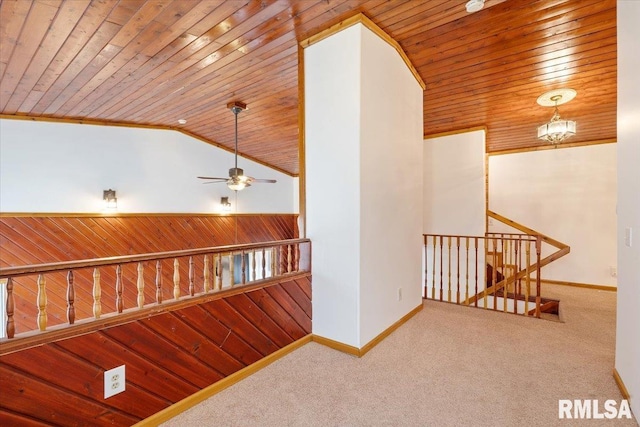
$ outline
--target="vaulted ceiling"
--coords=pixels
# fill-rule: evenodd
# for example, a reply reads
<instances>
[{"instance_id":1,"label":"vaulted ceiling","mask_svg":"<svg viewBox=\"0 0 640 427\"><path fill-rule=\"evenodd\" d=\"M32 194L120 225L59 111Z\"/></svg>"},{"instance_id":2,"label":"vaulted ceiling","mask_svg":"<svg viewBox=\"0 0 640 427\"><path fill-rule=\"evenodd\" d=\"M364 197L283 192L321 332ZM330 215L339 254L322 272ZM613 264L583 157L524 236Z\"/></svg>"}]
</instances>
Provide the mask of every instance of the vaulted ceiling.
<instances>
[{"instance_id":1,"label":"vaulted ceiling","mask_svg":"<svg viewBox=\"0 0 640 427\"><path fill-rule=\"evenodd\" d=\"M247 103L250 109L240 115L240 153L293 175L298 174L298 42L360 11L400 43L424 81L424 134L429 135L481 126L486 127L488 152L537 147L543 143L536 139L536 126L549 120L553 110L536 105L537 96L549 90L568 86L578 91L577 98L560 108L562 116L578 121L578 133L570 142L602 141L616 138L616 0L487 0L482 11L468 15L464 0L78 0L2 0L0 7L0 112L4 117L21 116L176 128L221 147L234 148L233 115L225 106L235 100Z\"/></svg>"}]
</instances>

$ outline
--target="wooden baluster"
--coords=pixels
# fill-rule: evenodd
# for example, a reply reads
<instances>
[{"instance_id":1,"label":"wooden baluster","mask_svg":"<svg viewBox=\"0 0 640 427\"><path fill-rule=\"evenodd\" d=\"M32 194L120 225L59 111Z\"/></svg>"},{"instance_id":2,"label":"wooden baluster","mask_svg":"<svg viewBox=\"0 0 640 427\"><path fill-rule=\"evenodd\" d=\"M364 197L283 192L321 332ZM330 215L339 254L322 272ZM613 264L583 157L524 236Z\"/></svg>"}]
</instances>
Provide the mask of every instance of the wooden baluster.
<instances>
[{"instance_id":1,"label":"wooden baluster","mask_svg":"<svg viewBox=\"0 0 640 427\"><path fill-rule=\"evenodd\" d=\"M280 275L279 267L277 270L277 266L279 266L279 261L278 263L277 256L278 254L281 249L279 246L280 250L273 248L271 250L272 255L271 264L272 264L271 277L276 277Z\"/></svg>"},{"instance_id":2,"label":"wooden baluster","mask_svg":"<svg viewBox=\"0 0 640 427\"><path fill-rule=\"evenodd\" d=\"M424 250L423 248L424 256L424 264L425 268L424 273L424 281L423 288L424 298L428 298L428 288L427 284L428 278L428 262L427 247L428 237L427 235L423 235L423 242Z\"/></svg>"},{"instance_id":3,"label":"wooden baluster","mask_svg":"<svg viewBox=\"0 0 640 427\"><path fill-rule=\"evenodd\" d=\"M7 296L6 305L6 334L7 338L14 338L15 333L14 310L15 304L13 290L13 281L11 277L8 277L6 284L6 292Z\"/></svg>"},{"instance_id":4,"label":"wooden baluster","mask_svg":"<svg viewBox=\"0 0 640 427\"><path fill-rule=\"evenodd\" d=\"M189 256L189 269L188 273L189 281L189 295L194 297L195 293L195 285L194 280L195 272L193 256Z\"/></svg>"},{"instance_id":5,"label":"wooden baluster","mask_svg":"<svg viewBox=\"0 0 640 427\"><path fill-rule=\"evenodd\" d=\"M456 303L460 305L460 258L459 260L460 254L460 236L456 237L457 257L457 282L456 299Z\"/></svg>"},{"instance_id":6,"label":"wooden baluster","mask_svg":"<svg viewBox=\"0 0 640 427\"><path fill-rule=\"evenodd\" d=\"M233 253L228 254L229 260L229 265L230 277L229 284L231 288L235 285L235 267L234 258L235 258Z\"/></svg>"},{"instance_id":7,"label":"wooden baluster","mask_svg":"<svg viewBox=\"0 0 640 427\"><path fill-rule=\"evenodd\" d=\"M443 302L443 249L443 245L444 237L440 236L440 266L440 291L439 300Z\"/></svg>"},{"instance_id":8,"label":"wooden baluster","mask_svg":"<svg viewBox=\"0 0 640 427\"><path fill-rule=\"evenodd\" d=\"M515 266L513 269L513 312L518 315L518 296L521 294L518 290L518 284L516 281L516 275L520 270L518 267L518 250L519 242L514 241L512 242L514 251L513 262Z\"/></svg>"},{"instance_id":9,"label":"wooden baluster","mask_svg":"<svg viewBox=\"0 0 640 427\"><path fill-rule=\"evenodd\" d=\"M93 274L93 297L94 301L93 306L93 314L95 319L99 319L101 315L101 291L100 276L100 272L98 268L95 268Z\"/></svg>"},{"instance_id":10,"label":"wooden baluster","mask_svg":"<svg viewBox=\"0 0 640 427\"><path fill-rule=\"evenodd\" d=\"M448 297L447 301L451 303L451 236L448 236Z\"/></svg>"},{"instance_id":11,"label":"wooden baluster","mask_svg":"<svg viewBox=\"0 0 640 427\"><path fill-rule=\"evenodd\" d=\"M180 298L180 278L179 265L179 261L176 257L174 260L174 269L173 280L174 284L173 291L174 299L177 300Z\"/></svg>"},{"instance_id":12,"label":"wooden baluster","mask_svg":"<svg viewBox=\"0 0 640 427\"><path fill-rule=\"evenodd\" d=\"M144 266L142 262L139 262L137 268L137 304L139 309L142 309L144 306L144 301L145 297L144 292Z\"/></svg>"},{"instance_id":13,"label":"wooden baluster","mask_svg":"<svg viewBox=\"0 0 640 427\"><path fill-rule=\"evenodd\" d=\"M435 299L436 281L436 242L437 238L436 236L432 236L433 240L433 248L432 279L432 299Z\"/></svg>"},{"instance_id":14,"label":"wooden baluster","mask_svg":"<svg viewBox=\"0 0 640 427\"><path fill-rule=\"evenodd\" d=\"M291 245L287 245L287 273L291 273L292 271L292 249Z\"/></svg>"},{"instance_id":15,"label":"wooden baluster","mask_svg":"<svg viewBox=\"0 0 640 427\"><path fill-rule=\"evenodd\" d=\"M536 242L536 263L537 267L536 276L536 307L535 314L538 319L541 315L540 307L541 301L541 268L540 264L541 248L541 238L538 234Z\"/></svg>"},{"instance_id":16,"label":"wooden baluster","mask_svg":"<svg viewBox=\"0 0 640 427\"><path fill-rule=\"evenodd\" d=\"M115 284L116 291L116 307L117 313L122 313L124 308L123 295L122 271L121 265L116 265L116 286Z\"/></svg>"},{"instance_id":17,"label":"wooden baluster","mask_svg":"<svg viewBox=\"0 0 640 427\"><path fill-rule=\"evenodd\" d=\"M69 325L74 324L75 320L75 310L74 303L75 299L74 276L73 271L69 269L67 276L67 296L66 294L67 302L67 318Z\"/></svg>"},{"instance_id":18,"label":"wooden baluster","mask_svg":"<svg viewBox=\"0 0 640 427\"><path fill-rule=\"evenodd\" d=\"M162 304L163 299L162 290L162 264L160 260L159 259L156 263L156 303L158 304Z\"/></svg>"},{"instance_id":19,"label":"wooden baluster","mask_svg":"<svg viewBox=\"0 0 640 427\"><path fill-rule=\"evenodd\" d=\"M44 275L40 274L37 279L38 291L37 295L38 309L37 323L40 331L45 331L47 326L47 306L46 283Z\"/></svg>"},{"instance_id":20,"label":"wooden baluster","mask_svg":"<svg viewBox=\"0 0 640 427\"><path fill-rule=\"evenodd\" d=\"M240 254L241 258L241 284L246 284L246 267L245 256L245 252L243 249Z\"/></svg>"},{"instance_id":21,"label":"wooden baluster","mask_svg":"<svg viewBox=\"0 0 640 427\"><path fill-rule=\"evenodd\" d=\"M252 264L250 281L255 281L257 280L256 273L256 251L254 250L251 251L252 256L252 260L251 264Z\"/></svg>"},{"instance_id":22,"label":"wooden baluster","mask_svg":"<svg viewBox=\"0 0 640 427\"><path fill-rule=\"evenodd\" d=\"M525 308L524 313L527 317L529 314L529 307L530 285L530 248L531 242L527 239L525 246L526 255L525 256L526 263L525 284Z\"/></svg>"},{"instance_id":23,"label":"wooden baluster","mask_svg":"<svg viewBox=\"0 0 640 427\"><path fill-rule=\"evenodd\" d=\"M265 248L262 248L262 277L260 278L265 279L266 277L266 253Z\"/></svg>"},{"instance_id":24,"label":"wooden baluster","mask_svg":"<svg viewBox=\"0 0 640 427\"><path fill-rule=\"evenodd\" d=\"M475 291L474 295L476 295L474 306L478 308L478 297L477 299L478 291L478 245L479 241L478 237L474 237L475 262ZM484 241L486 246L486 239L483 239L483 240ZM486 288L486 284L485 282L485 286ZM486 259L485 262L486 264ZM486 271L486 266L485 269ZM486 283L486 278L485 281Z\"/></svg>"},{"instance_id":25,"label":"wooden baluster","mask_svg":"<svg viewBox=\"0 0 640 427\"><path fill-rule=\"evenodd\" d=\"M465 237L466 255L466 268L465 273L466 271L465 284L465 301L468 301L469 297L469 237Z\"/></svg>"},{"instance_id":26,"label":"wooden baluster","mask_svg":"<svg viewBox=\"0 0 640 427\"><path fill-rule=\"evenodd\" d=\"M508 305L509 279L511 277L510 273L512 268L511 267L512 262L511 255L510 240L503 240L503 254L506 250L505 258L503 258L503 276L505 281L505 285L503 288L503 312L508 312Z\"/></svg>"},{"instance_id":27,"label":"wooden baluster","mask_svg":"<svg viewBox=\"0 0 640 427\"><path fill-rule=\"evenodd\" d=\"M190 296L194 296L196 294L196 290L194 281L195 272L193 262L193 256L190 256L189 259L189 294Z\"/></svg>"},{"instance_id":28,"label":"wooden baluster","mask_svg":"<svg viewBox=\"0 0 640 427\"><path fill-rule=\"evenodd\" d=\"M497 273L498 259L497 255L498 251L498 242L494 237L493 242L493 258L492 279L490 285L494 286L494 290L493 295L494 299L493 308L495 311L497 308L497 290L495 286L497 283ZM487 309L487 300L489 296L485 292L485 301L484 308Z\"/></svg>"},{"instance_id":29,"label":"wooden baluster","mask_svg":"<svg viewBox=\"0 0 640 427\"><path fill-rule=\"evenodd\" d=\"M518 270L519 272L522 268L523 246L525 242L522 238L524 236L519 236L518 244L519 246L519 253L518 266L519 264ZM521 278L519 279L518 280L518 294L522 296L522 278Z\"/></svg>"},{"instance_id":30,"label":"wooden baluster","mask_svg":"<svg viewBox=\"0 0 640 427\"><path fill-rule=\"evenodd\" d=\"M203 283L203 291L206 295L210 290L210 274L209 257L206 253L204 256Z\"/></svg>"},{"instance_id":31,"label":"wooden baluster","mask_svg":"<svg viewBox=\"0 0 640 427\"><path fill-rule=\"evenodd\" d=\"M293 246L295 250L294 257L295 261L294 266L294 271L297 272L299 271L300 265L300 246L301 245L297 244Z\"/></svg>"},{"instance_id":32,"label":"wooden baluster","mask_svg":"<svg viewBox=\"0 0 640 427\"><path fill-rule=\"evenodd\" d=\"M218 252L217 256L217 260L218 272L217 280L215 284L215 290L218 291L222 289L223 277L223 271L222 254Z\"/></svg>"}]
</instances>

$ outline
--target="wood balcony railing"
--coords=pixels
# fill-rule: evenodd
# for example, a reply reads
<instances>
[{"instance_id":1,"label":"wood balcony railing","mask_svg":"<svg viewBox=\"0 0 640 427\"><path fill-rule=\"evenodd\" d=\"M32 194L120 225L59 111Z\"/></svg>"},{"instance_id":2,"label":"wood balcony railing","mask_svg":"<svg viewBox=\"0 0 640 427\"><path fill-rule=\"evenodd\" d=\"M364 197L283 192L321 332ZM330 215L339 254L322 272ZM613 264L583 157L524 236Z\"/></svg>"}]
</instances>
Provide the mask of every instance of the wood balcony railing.
<instances>
[{"instance_id":1,"label":"wood balcony railing","mask_svg":"<svg viewBox=\"0 0 640 427\"><path fill-rule=\"evenodd\" d=\"M504 233L485 236L468 236L424 234L424 298L518 314L540 316L541 299L539 278L541 238L537 236Z\"/></svg>"},{"instance_id":2,"label":"wood balcony railing","mask_svg":"<svg viewBox=\"0 0 640 427\"><path fill-rule=\"evenodd\" d=\"M4 319L0 344L20 338L31 338L52 332L81 326L85 329L95 323L96 327L130 320L155 311L170 309L180 302L246 286L257 285L273 279L310 271L310 239L293 239L260 243L214 247L126 256L120 256L4 268L0 268L0 283L5 282L6 302L0 313ZM25 325L18 332L16 324ZM64 313L55 313L64 307Z\"/></svg>"}]
</instances>

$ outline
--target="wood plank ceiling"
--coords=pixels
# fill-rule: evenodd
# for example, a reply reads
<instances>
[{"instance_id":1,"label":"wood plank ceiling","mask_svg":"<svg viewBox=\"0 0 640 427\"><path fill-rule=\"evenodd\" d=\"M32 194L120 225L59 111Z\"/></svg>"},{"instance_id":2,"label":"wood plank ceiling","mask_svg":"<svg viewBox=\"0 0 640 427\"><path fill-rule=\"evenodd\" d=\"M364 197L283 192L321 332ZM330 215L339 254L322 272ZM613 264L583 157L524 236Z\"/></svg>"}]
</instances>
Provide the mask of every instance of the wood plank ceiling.
<instances>
[{"instance_id":1,"label":"wood plank ceiling","mask_svg":"<svg viewBox=\"0 0 640 427\"><path fill-rule=\"evenodd\" d=\"M488 128L487 150L491 152L543 145L536 138L536 126L549 120L553 110L536 105L536 97L548 90L569 86L578 92L576 99L560 108L561 116L578 121L578 134L569 142L586 142L616 138L616 0L487 0L483 11L467 15L464 0L119 0L2 0L0 7L0 114L79 120L176 128L227 149L233 148L233 116L225 106L234 99L248 103L250 109L240 116L239 152L292 175L298 174L298 42L358 11L364 13L399 42L427 85L424 95L424 134L428 135L484 125ZM187 119L186 125L178 125L178 119Z\"/></svg>"}]
</instances>

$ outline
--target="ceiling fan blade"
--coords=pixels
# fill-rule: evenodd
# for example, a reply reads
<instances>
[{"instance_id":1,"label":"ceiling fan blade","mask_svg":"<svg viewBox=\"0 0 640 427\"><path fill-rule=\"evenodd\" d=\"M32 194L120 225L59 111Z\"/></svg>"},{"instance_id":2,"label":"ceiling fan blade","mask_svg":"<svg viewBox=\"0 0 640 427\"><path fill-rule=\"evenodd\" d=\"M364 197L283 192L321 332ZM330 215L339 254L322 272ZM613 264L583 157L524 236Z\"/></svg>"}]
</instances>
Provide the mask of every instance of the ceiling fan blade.
<instances>
[{"instance_id":1,"label":"ceiling fan blade","mask_svg":"<svg viewBox=\"0 0 640 427\"><path fill-rule=\"evenodd\" d=\"M259 179L251 178L252 183L253 182L262 183L275 183L278 182L274 179Z\"/></svg>"},{"instance_id":2,"label":"ceiling fan blade","mask_svg":"<svg viewBox=\"0 0 640 427\"><path fill-rule=\"evenodd\" d=\"M200 176L196 177L200 179L213 180L218 180L222 182L222 181L226 181L230 178L213 177L209 177Z\"/></svg>"}]
</instances>

